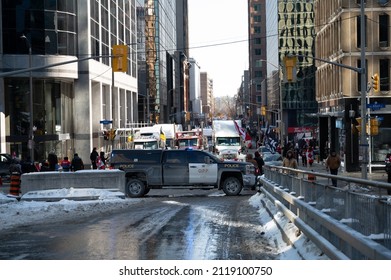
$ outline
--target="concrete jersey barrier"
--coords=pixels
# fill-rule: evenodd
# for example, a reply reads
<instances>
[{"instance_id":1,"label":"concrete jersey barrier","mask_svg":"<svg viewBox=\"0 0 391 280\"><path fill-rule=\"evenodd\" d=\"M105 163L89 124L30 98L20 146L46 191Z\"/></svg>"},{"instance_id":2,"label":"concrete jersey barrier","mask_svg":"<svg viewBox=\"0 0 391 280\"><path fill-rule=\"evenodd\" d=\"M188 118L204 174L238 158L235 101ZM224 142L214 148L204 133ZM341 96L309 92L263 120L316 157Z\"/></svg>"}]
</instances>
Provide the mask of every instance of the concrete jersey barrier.
<instances>
[{"instance_id":1,"label":"concrete jersey barrier","mask_svg":"<svg viewBox=\"0 0 391 280\"><path fill-rule=\"evenodd\" d=\"M88 188L105 189L116 190L125 193L125 176L123 171L116 169L112 170L82 170L74 172L60 172L56 171L46 172L38 172L21 174L21 195L31 191L36 191L67 188Z\"/></svg>"}]
</instances>

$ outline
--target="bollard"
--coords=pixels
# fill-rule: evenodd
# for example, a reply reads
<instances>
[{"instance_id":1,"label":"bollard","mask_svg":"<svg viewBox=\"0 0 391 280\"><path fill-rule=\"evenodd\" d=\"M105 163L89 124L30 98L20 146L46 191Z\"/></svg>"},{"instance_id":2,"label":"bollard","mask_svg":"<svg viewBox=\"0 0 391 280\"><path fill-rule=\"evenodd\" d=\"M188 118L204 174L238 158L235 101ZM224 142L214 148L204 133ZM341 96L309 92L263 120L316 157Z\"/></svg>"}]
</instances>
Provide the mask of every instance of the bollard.
<instances>
[{"instance_id":1,"label":"bollard","mask_svg":"<svg viewBox=\"0 0 391 280\"><path fill-rule=\"evenodd\" d=\"M15 196L20 196L20 191L21 179L20 181L21 174L16 172L15 172L11 174L11 178L9 194Z\"/></svg>"}]
</instances>

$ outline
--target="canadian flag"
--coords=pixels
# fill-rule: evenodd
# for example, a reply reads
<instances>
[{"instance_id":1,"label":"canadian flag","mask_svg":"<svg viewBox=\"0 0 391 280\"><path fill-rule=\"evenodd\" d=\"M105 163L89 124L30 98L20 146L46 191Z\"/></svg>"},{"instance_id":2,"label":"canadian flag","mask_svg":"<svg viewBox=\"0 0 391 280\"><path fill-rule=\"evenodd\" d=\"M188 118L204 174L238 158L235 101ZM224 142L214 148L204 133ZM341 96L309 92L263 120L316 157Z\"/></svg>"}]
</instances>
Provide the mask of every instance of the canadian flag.
<instances>
[{"instance_id":1,"label":"canadian flag","mask_svg":"<svg viewBox=\"0 0 391 280\"><path fill-rule=\"evenodd\" d=\"M239 126L236 122L234 119L234 121L235 127L241 137L242 137L243 141L248 142L246 141L251 141L251 137L246 131L244 128L240 127Z\"/></svg>"}]
</instances>

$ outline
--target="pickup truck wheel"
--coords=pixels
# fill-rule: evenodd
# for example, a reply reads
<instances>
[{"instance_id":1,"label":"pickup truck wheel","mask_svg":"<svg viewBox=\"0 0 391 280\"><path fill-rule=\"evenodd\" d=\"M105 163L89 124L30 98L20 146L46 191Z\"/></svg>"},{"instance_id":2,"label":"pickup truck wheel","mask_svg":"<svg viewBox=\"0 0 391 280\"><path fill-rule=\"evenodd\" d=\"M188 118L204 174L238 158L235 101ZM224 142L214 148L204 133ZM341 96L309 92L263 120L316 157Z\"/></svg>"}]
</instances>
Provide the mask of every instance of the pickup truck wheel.
<instances>
[{"instance_id":1,"label":"pickup truck wheel","mask_svg":"<svg viewBox=\"0 0 391 280\"><path fill-rule=\"evenodd\" d=\"M146 192L145 184L140 180L138 179L130 179L127 181L126 190L128 196L133 198L142 197Z\"/></svg>"},{"instance_id":2,"label":"pickup truck wheel","mask_svg":"<svg viewBox=\"0 0 391 280\"><path fill-rule=\"evenodd\" d=\"M242 185L240 181L235 177L230 177L226 179L225 180L223 183L222 189L227 196L233 196L237 195L241 192L242 188Z\"/></svg>"},{"instance_id":3,"label":"pickup truck wheel","mask_svg":"<svg viewBox=\"0 0 391 280\"><path fill-rule=\"evenodd\" d=\"M149 188L145 188L145 190L144 195L148 194L151 189Z\"/></svg>"}]
</instances>

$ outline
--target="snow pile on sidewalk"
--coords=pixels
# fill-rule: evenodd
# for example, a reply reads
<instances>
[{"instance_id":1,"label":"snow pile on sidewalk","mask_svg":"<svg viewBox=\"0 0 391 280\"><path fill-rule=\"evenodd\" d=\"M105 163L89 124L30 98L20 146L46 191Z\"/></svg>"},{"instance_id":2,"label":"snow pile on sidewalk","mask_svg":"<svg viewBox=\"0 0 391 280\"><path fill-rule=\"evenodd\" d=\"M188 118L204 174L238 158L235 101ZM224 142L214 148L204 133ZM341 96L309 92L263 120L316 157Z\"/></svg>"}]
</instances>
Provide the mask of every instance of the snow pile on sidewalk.
<instances>
[{"instance_id":1,"label":"snow pile on sidewalk","mask_svg":"<svg viewBox=\"0 0 391 280\"><path fill-rule=\"evenodd\" d=\"M32 192L30 195L25 194L20 202L16 198L11 198L0 192L0 224L0 230L22 225L27 226L32 224L63 221L69 219L77 219L94 215L97 213L110 213L125 208L129 205L142 202L143 198L137 199L125 199L118 197L119 193L105 190L91 189L60 189L36 192ZM54 198L67 197L68 199L64 198L56 201L46 201L50 196ZM77 201L78 196L79 198L94 197L94 200L89 200ZM34 198L39 201L29 200Z\"/></svg>"}]
</instances>

